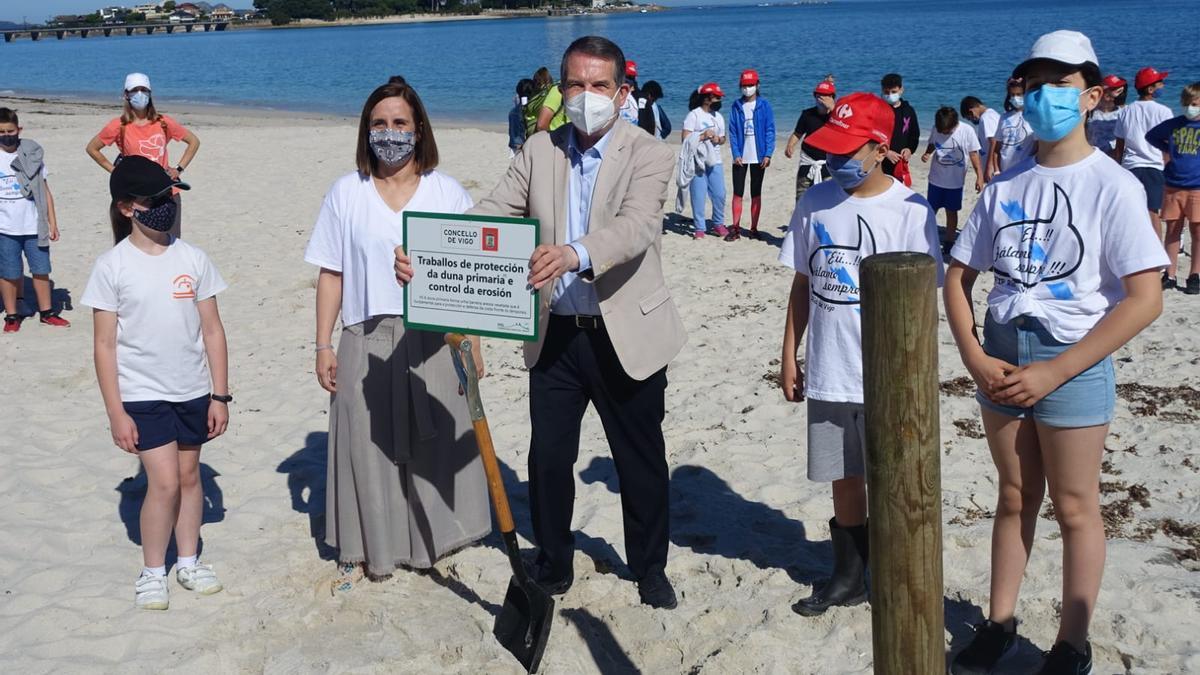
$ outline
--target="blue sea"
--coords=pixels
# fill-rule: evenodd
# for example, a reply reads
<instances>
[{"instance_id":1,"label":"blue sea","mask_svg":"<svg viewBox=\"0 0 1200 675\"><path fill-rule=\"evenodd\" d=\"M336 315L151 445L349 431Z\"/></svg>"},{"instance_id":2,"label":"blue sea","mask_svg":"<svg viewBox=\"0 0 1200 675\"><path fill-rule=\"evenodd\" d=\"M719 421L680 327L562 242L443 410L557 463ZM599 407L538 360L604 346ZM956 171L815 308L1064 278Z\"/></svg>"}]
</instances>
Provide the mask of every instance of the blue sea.
<instances>
[{"instance_id":1,"label":"blue sea","mask_svg":"<svg viewBox=\"0 0 1200 675\"><path fill-rule=\"evenodd\" d=\"M1080 3L1049 0L884 2L849 0L819 5L680 8L658 13L281 30L242 30L230 32L55 40L52 35L36 43L25 38L0 46L0 90L118 100L125 72L138 70L150 73L160 105L170 108L170 102L236 105L357 115L367 94L390 75L401 74L417 87L433 117L442 122L504 124L516 81L546 64L556 73L563 49L578 36L596 33L614 39L639 66L642 82L657 79L665 89L668 115L680 126L690 90L707 81L719 82L728 94L736 92L740 70L753 66L762 74L762 91L775 108L782 134L802 108L811 104L811 88L827 73L834 73L840 94L855 90L876 91L882 74L896 71L904 75L907 96L927 126L938 105L956 105L963 95L977 95L996 108L1002 103L1005 79L1039 34L1058 28L1080 29L1092 38L1104 72L1116 72L1130 80L1143 64L1171 71L1163 102L1178 110L1179 87L1200 78L1195 21L1200 9L1195 0L1094 0Z\"/></svg>"}]
</instances>

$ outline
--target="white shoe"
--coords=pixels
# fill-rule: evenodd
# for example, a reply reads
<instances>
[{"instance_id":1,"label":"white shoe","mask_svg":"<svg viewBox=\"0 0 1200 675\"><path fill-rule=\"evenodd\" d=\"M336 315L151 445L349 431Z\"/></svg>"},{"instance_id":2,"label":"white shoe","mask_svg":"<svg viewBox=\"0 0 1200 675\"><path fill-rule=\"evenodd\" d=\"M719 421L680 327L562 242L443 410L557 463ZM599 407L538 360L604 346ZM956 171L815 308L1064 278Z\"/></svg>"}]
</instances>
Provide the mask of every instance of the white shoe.
<instances>
[{"instance_id":1,"label":"white shoe","mask_svg":"<svg viewBox=\"0 0 1200 675\"><path fill-rule=\"evenodd\" d=\"M139 577L135 582L135 606L140 609L157 610L168 610L169 600L167 581L166 576L159 576L146 574Z\"/></svg>"},{"instance_id":2,"label":"white shoe","mask_svg":"<svg viewBox=\"0 0 1200 675\"><path fill-rule=\"evenodd\" d=\"M215 574L211 565L199 564L191 567L177 569L177 580L182 587L188 590L197 592L203 595L214 594L223 590L223 586Z\"/></svg>"}]
</instances>

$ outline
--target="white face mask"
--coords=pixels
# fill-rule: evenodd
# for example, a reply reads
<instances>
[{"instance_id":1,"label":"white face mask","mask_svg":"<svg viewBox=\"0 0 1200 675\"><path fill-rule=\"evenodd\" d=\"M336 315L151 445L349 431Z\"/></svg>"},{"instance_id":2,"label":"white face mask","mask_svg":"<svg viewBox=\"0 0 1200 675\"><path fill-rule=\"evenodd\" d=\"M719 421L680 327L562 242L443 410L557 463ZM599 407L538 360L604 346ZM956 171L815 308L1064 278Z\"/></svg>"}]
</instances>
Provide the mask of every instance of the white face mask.
<instances>
[{"instance_id":1,"label":"white face mask","mask_svg":"<svg viewBox=\"0 0 1200 675\"><path fill-rule=\"evenodd\" d=\"M1024 108L1025 99L1023 95L1014 95L1010 97L1010 102L1015 108L1019 110Z\"/></svg>"},{"instance_id":2,"label":"white face mask","mask_svg":"<svg viewBox=\"0 0 1200 675\"><path fill-rule=\"evenodd\" d=\"M610 124L616 116L615 99L619 90L611 98L589 91L582 92L567 101L565 107L568 118L579 131L588 136L593 136Z\"/></svg>"},{"instance_id":3,"label":"white face mask","mask_svg":"<svg viewBox=\"0 0 1200 675\"><path fill-rule=\"evenodd\" d=\"M1185 115L1188 119L1193 121L1200 120L1200 105L1190 105L1185 107Z\"/></svg>"},{"instance_id":4,"label":"white face mask","mask_svg":"<svg viewBox=\"0 0 1200 675\"><path fill-rule=\"evenodd\" d=\"M895 104L901 101L901 94L898 92L894 92L883 95L884 100L890 104Z\"/></svg>"},{"instance_id":5,"label":"white face mask","mask_svg":"<svg viewBox=\"0 0 1200 675\"><path fill-rule=\"evenodd\" d=\"M747 86L741 88L741 92L743 97L748 98L752 97L756 94L757 90L757 86Z\"/></svg>"}]
</instances>

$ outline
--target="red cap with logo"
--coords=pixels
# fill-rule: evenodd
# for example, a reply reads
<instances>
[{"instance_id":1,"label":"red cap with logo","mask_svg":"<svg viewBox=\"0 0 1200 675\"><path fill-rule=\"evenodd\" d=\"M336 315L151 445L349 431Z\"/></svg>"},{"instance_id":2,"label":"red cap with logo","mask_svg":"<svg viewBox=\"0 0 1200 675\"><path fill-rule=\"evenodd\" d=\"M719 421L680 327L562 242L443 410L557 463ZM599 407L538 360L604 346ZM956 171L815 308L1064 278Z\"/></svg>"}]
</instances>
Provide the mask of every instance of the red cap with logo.
<instances>
[{"instance_id":1,"label":"red cap with logo","mask_svg":"<svg viewBox=\"0 0 1200 675\"><path fill-rule=\"evenodd\" d=\"M759 76L755 69L747 69L742 72L740 78L740 86L753 86L759 84Z\"/></svg>"},{"instance_id":2,"label":"red cap with logo","mask_svg":"<svg viewBox=\"0 0 1200 675\"><path fill-rule=\"evenodd\" d=\"M824 95L832 96L836 96L836 89L833 83L828 81L822 81L814 88L813 93L817 95L826 96Z\"/></svg>"},{"instance_id":3,"label":"red cap with logo","mask_svg":"<svg viewBox=\"0 0 1200 675\"><path fill-rule=\"evenodd\" d=\"M636 61L626 59L625 72L626 77L632 78L636 78L638 75L638 70Z\"/></svg>"},{"instance_id":4,"label":"red cap with logo","mask_svg":"<svg viewBox=\"0 0 1200 675\"><path fill-rule=\"evenodd\" d=\"M1169 73L1166 71L1159 71L1152 67L1144 67L1137 72L1135 79L1135 88L1140 89L1144 88L1167 79Z\"/></svg>"},{"instance_id":5,"label":"red cap with logo","mask_svg":"<svg viewBox=\"0 0 1200 675\"><path fill-rule=\"evenodd\" d=\"M718 97L723 97L724 93L716 82L709 82L702 85L698 88L698 93L708 95L714 95Z\"/></svg>"},{"instance_id":6,"label":"red cap with logo","mask_svg":"<svg viewBox=\"0 0 1200 675\"><path fill-rule=\"evenodd\" d=\"M1126 86L1126 80L1114 74L1109 74L1102 81L1104 87L1112 89L1118 88Z\"/></svg>"},{"instance_id":7,"label":"red cap with logo","mask_svg":"<svg viewBox=\"0 0 1200 675\"><path fill-rule=\"evenodd\" d=\"M874 94L860 92L851 94L838 100L825 124L806 138L805 142L818 149L836 155L847 155L856 151L869 141L885 144L890 143L891 134L895 124L895 113L892 106Z\"/></svg>"}]
</instances>

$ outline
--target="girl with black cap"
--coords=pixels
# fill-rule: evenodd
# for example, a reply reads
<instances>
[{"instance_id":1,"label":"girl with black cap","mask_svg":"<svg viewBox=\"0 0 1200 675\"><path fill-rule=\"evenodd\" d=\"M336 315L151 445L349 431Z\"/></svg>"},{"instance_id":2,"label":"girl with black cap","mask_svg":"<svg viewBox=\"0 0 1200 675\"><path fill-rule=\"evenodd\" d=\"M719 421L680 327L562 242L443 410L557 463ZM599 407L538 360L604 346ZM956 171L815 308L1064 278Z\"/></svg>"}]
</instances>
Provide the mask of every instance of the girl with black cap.
<instances>
[{"instance_id":1,"label":"girl with black cap","mask_svg":"<svg viewBox=\"0 0 1200 675\"><path fill-rule=\"evenodd\" d=\"M140 515L144 568L135 583L135 606L142 609L168 609L165 555L173 533L177 548L176 577L181 587L207 596L223 589L211 566L198 562L198 545L204 499L199 473L200 446L225 432L229 420L226 340L215 296L227 287L205 252L169 234L177 210L171 191L188 188L153 161L132 155L115 167L110 179L110 218L116 245L98 258L80 302L93 308L95 366L115 445L139 457L147 477L147 491Z\"/></svg>"},{"instance_id":2,"label":"girl with black cap","mask_svg":"<svg viewBox=\"0 0 1200 675\"><path fill-rule=\"evenodd\" d=\"M1044 492L1048 490L1063 539L1063 585L1059 631L1039 673L1085 675L1093 670L1088 628L1100 589L1106 546L1099 501L1101 461L1116 399L1112 354L1156 319L1163 305L1157 276L1168 260L1148 221L1143 191L1136 179L1087 141L1084 120L1104 95L1098 61L1088 37L1073 31L1057 31L1040 37L1013 76L1023 78L1024 118L1039 142L1036 155L1006 170L1005 177L987 185L951 253L944 294L948 322L968 371L977 384L983 424L997 473L998 495L992 538L990 602L987 620L978 625L972 642L953 659L952 673L987 673L1017 646L1017 595L1033 544ZM972 290L979 273L994 270L981 345L973 315Z\"/></svg>"}]
</instances>

